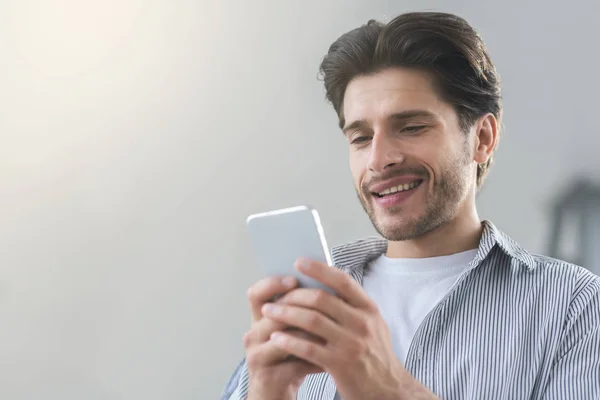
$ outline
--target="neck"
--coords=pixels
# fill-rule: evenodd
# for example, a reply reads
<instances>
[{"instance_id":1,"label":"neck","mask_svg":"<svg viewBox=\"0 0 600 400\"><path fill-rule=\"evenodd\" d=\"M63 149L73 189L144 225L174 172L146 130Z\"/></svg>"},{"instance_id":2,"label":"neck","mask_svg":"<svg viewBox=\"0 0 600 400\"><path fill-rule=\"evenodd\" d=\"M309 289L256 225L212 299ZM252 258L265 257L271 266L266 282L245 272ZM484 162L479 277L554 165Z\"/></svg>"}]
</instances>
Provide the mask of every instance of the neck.
<instances>
[{"instance_id":1,"label":"neck","mask_svg":"<svg viewBox=\"0 0 600 400\"><path fill-rule=\"evenodd\" d=\"M460 211L454 219L425 234L414 239L403 241L388 241L388 248L385 256L391 258L425 258L449 255L477 248L482 234L483 228L474 204Z\"/></svg>"}]
</instances>

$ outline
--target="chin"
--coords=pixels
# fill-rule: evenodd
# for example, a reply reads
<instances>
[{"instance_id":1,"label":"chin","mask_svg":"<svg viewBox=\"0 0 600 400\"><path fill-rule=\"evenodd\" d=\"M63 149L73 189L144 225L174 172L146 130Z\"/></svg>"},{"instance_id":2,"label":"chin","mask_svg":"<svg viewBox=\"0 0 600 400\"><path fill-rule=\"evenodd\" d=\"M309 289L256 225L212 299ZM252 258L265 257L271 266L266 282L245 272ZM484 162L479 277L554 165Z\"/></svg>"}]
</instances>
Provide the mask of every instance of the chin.
<instances>
[{"instance_id":1,"label":"chin","mask_svg":"<svg viewBox=\"0 0 600 400\"><path fill-rule=\"evenodd\" d=\"M379 234L387 240L398 241L408 240L415 237L415 226L412 222L399 220L403 217L392 220L394 217L386 216L388 217L379 218L375 221L372 221L375 228Z\"/></svg>"},{"instance_id":2,"label":"chin","mask_svg":"<svg viewBox=\"0 0 600 400\"><path fill-rule=\"evenodd\" d=\"M389 241L397 242L410 240L414 239L419 236L412 232L407 230L403 230L396 228L397 229L383 230L378 230L380 235L385 239Z\"/></svg>"},{"instance_id":3,"label":"chin","mask_svg":"<svg viewBox=\"0 0 600 400\"><path fill-rule=\"evenodd\" d=\"M387 240L392 241L403 241L415 239L437 228L440 224L433 218L429 218L426 216L412 217L398 216L395 218L392 216L387 216L382 218L378 218L374 221L372 220L374 227L381 236Z\"/></svg>"}]
</instances>

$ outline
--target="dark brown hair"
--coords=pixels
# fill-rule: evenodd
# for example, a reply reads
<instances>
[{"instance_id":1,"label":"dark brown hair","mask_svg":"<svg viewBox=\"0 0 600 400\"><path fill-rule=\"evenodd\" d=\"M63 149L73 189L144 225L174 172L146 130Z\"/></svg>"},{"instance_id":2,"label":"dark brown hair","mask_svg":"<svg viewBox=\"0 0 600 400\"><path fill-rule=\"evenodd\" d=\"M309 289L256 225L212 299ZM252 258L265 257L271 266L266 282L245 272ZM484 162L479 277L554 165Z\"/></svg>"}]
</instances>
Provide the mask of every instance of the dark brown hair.
<instances>
[{"instance_id":1,"label":"dark brown hair","mask_svg":"<svg viewBox=\"0 0 600 400\"><path fill-rule=\"evenodd\" d=\"M339 117L340 125L344 125L343 100L347 85L354 77L375 73L389 67L401 67L414 68L429 72L435 77L434 85L443 99L453 106L458 116L462 130L466 132L483 114L492 113L500 124L502 111L499 77L482 40L475 30L463 19L455 15L435 12L416 12L403 14L386 24L374 20L339 37L330 47L320 66L320 74L324 82L327 98L332 104ZM477 187L481 186L491 162L491 156L489 161L478 166L477 175Z\"/></svg>"}]
</instances>

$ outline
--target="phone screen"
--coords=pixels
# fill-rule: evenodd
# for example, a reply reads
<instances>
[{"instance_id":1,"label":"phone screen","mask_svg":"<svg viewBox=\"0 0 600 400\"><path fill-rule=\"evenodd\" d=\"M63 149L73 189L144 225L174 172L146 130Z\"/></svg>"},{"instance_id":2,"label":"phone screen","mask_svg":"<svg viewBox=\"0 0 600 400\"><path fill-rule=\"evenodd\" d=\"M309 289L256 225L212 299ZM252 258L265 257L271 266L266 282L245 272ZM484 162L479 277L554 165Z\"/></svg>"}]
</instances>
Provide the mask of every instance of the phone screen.
<instances>
[{"instance_id":1,"label":"phone screen","mask_svg":"<svg viewBox=\"0 0 600 400\"><path fill-rule=\"evenodd\" d=\"M266 276L293 276L297 278L301 287L317 288L333 292L329 288L317 281L300 273L293 267L298 258L306 258L332 266L332 262L320 219L316 210L308 206L300 206L285 209L271 211L250 216L247 221L249 234L261 269Z\"/></svg>"}]
</instances>

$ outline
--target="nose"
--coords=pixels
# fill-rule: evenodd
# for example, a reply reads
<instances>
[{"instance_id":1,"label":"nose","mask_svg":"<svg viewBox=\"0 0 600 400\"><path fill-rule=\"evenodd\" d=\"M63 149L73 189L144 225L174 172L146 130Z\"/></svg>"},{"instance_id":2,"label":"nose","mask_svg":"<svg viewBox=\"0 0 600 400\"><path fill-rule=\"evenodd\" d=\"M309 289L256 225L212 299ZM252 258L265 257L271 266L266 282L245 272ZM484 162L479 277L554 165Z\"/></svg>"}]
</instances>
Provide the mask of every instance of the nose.
<instances>
[{"instance_id":1,"label":"nose","mask_svg":"<svg viewBox=\"0 0 600 400\"><path fill-rule=\"evenodd\" d=\"M369 154L368 167L371 172L377 173L381 173L397 164L400 164L404 161L405 157L398 145L386 132L381 131L374 134L371 140L370 152Z\"/></svg>"}]
</instances>

